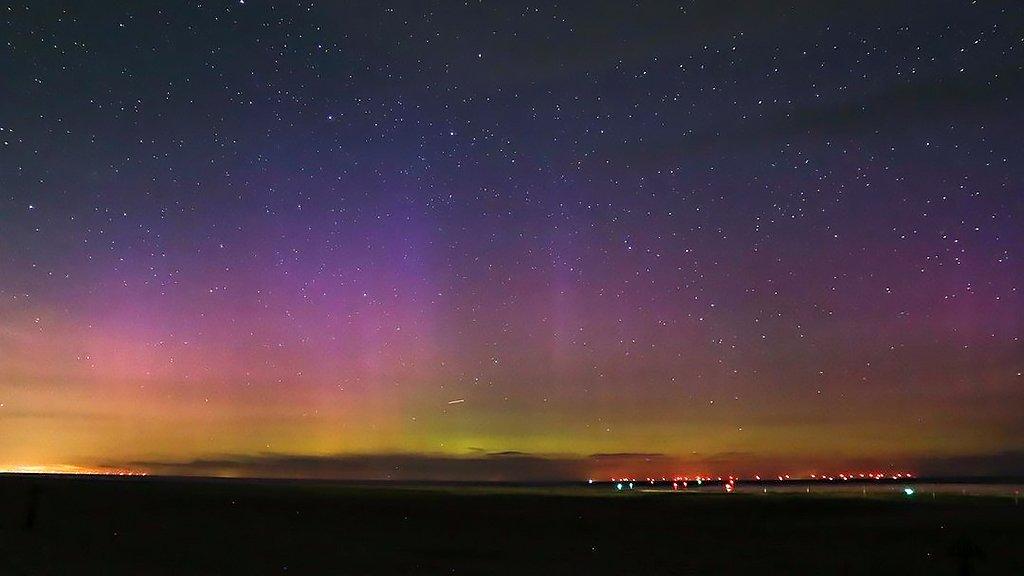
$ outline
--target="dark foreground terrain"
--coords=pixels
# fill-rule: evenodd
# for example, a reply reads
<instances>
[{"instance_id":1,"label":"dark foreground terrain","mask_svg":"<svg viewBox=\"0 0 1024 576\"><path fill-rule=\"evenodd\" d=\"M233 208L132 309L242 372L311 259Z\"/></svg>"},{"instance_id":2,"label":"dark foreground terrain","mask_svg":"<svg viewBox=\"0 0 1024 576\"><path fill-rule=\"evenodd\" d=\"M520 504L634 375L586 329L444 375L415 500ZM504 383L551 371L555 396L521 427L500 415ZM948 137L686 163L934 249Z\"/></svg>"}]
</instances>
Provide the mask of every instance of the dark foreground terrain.
<instances>
[{"instance_id":1,"label":"dark foreground terrain","mask_svg":"<svg viewBox=\"0 0 1024 576\"><path fill-rule=\"evenodd\" d=\"M520 574L1024 574L1024 507L1010 498L952 496L876 497L800 495L614 493L602 488L361 487L315 483L282 483L196 480L75 478L0 476L0 574Z\"/></svg>"}]
</instances>

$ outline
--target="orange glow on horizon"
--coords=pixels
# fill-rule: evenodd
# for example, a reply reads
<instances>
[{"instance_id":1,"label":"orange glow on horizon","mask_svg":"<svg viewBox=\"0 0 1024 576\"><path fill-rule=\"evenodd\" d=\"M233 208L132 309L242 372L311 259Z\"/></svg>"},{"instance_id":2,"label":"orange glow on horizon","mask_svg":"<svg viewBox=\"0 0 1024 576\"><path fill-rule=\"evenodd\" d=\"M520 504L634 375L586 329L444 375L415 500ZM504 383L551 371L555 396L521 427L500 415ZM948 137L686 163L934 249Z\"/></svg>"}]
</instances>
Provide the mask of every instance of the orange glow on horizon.
<instances>
[{"instance_id":1,"label":"orange glow on horizon","mask_svg":"<svg viewBox=\"0 0 1024 576\"><path fill-rule=\"evenodd\" d=\"M145 476L149 474L143 471L118 468L102 468L73 465L14 465L0 468L0 474L38 474L45 475L49 474L72 475L102 475L125 476Z\"/></svg>"}]
</instances>

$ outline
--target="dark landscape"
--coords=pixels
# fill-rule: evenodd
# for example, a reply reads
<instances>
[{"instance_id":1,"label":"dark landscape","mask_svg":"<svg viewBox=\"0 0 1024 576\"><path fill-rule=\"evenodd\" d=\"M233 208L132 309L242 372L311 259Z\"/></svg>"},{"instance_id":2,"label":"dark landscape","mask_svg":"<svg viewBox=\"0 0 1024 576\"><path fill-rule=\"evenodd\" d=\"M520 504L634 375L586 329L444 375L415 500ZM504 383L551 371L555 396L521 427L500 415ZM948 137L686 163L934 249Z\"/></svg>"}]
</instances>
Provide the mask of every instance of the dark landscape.
<instances>
[{"instance_id":1,"label":"dark landscape","mask_svg":"<svg viewBox=\"0 0 1024 576\"><path fill-rule=\"evenodd\" d=\"M394 485L354 485L338 483L191 479L10 476L1 478L0 573L5 574L526 574L1018 574L1024 572L1024 510L1011 497L917 493L912 499L893 492L861 494L817 493L760 494L615 492L610 486Z\"/></svg>"}]
</instances>

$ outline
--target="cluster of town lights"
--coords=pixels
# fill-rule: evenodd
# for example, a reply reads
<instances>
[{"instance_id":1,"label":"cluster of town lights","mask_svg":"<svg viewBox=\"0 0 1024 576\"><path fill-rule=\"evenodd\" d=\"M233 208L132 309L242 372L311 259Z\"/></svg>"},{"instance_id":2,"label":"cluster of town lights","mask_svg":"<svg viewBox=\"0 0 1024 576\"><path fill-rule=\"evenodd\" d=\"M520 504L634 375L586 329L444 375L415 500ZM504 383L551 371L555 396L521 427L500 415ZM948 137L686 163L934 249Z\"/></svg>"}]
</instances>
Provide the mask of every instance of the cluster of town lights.
<instances>
[{"instance_id":1,"label":"cluster of town lights","mask_svg":"<svg viewBox=\"0 0 1024 576\"><path fill-rule=\"evenodd\" d=\"M884 481L890 481L909 480L915 478L912 474L904 472L895 473L865 472L866 473L813 474L806 476L780 475L772 477L763 477L759 475L744 478L731 475L727 476L707 475L666 477L656 478L647 477L643 478L633 477L611 478L610 483L618 490L632 489L637 485L641 484L651 486L665 485L671 483L672 490L688 489L691 482L698 486L702 486L706 483L713 483L721 485L726 493L734 493L737 482L758 482L762 483L809 482ZM589 478L588 484L593 484L598 481Z\"/></svg>"}]
</instances>

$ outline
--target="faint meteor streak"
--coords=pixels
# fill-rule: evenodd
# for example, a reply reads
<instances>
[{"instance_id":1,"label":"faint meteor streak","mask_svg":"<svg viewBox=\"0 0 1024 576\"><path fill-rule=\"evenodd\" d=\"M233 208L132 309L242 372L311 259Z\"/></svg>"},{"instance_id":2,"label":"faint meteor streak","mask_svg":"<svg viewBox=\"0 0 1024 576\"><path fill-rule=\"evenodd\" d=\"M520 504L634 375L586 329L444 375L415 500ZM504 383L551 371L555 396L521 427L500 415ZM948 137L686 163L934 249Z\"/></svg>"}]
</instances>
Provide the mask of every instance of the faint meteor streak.
<instances>
[{"instance_id":1,"label":"faint meteor streak","mask_svg":"<svg viewBox=\"0 0 1024 576\"><path fill-rule=\"evenodd\" d=\"M450 405L458 404L466 402L465 401L465 399L457 399L446 402Z\"/></svg>"}]
</instances>

